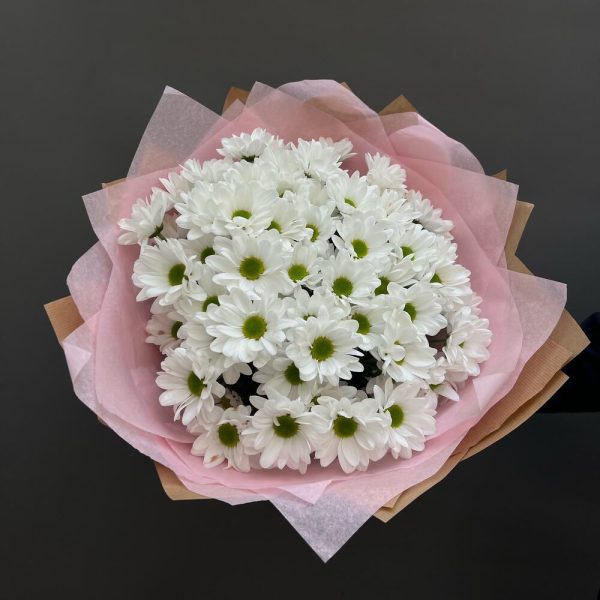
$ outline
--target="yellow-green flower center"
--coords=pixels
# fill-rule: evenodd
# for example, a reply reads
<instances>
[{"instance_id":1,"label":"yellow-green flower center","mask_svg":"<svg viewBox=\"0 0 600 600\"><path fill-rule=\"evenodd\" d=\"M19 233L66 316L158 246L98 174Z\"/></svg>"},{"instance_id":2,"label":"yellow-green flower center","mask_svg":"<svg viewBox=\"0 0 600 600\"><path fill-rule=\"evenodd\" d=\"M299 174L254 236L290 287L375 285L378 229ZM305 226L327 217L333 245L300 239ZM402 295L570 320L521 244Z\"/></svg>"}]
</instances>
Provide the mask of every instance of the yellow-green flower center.
<instances>
[{"instance_id":1,"label":"yellow-green flower center","mask_svg":"<svg viewBox=\"0 0 600 600\"><path fill-rule=\"evenodd\" d=\"M334 280L332 287L333 292L338 296L348 296L352 293L353 289L353 285L351 281L347 277L341 276Z\"/></svg>"},{"instance_id":2,"label":"yellow-green flower center","mask_svg":"<svg viewBox=\"0 0 600 600\"><path fill-rule=\"evenodd\" d=\"M225 446L229 448L233 448L238 444L240 440L239 433L236 427L230 423L224 423L219 426L217 431L220 442Z\"/></svg>"},{"instance_id":3,"label":"yellow-green flower center","mask_svg":"<svg viewBox=\"0 0 600 600\"><path fill-rule=\"evenodd\" d=\"M320 362L326 360L332 356L335 351L335 347L332 341L327 337L323 336L319 336L314 339L311 348L311 354L312 358Z\"/></svg>"},{"instance_id":4,"label":"yellow-green flower center","mask_svg":"<svg viewBox=\"0 0 600 600\"><path fill-rule=\"evenodd\" d=\"M308 224L307 223L306 228L312 230L311 242L315 242L318 239L320 232L317 226L313 224Z\"/></svg>"},{"instance_id":5,"label":"yellow-green flower center","mask_svg":"<svg viewBox=\"0 0 600 600\"><path fill-rule=\"evenodd\" d=\"M281 233L282 229L281 230L281 225L277 222L273 220L267 229L270 230L275 230Z\"/></svg>"},{"instance_id":6,"label":"yellow-green flower center","mask_svg":"<svg viewBox=\"0 0 600 600\"><path fill-rule=\"evenodd\" d=\"M308 271L305 265L297 263L290 266L288 270L288 275L292 281L297 282L303 279L308 275Z\"/></svg>"},{"instance_id":7,"label":"yellow-green flower center","mask_svg":"<svg viewBox=\"0 0 600 600\"><path fill-rule=\"evenodd\" d=\"M284 371L284 376L287 382L293 385L302 385L302 379L301 379L298 367L292 362Z\"/></svg>"},{"instance_id":8,"label":"yellow-green flower center","mask_svg":"<svg viewBox=\"0 0 600 600\"><path fill-rule=\"evenodd\" d=\"M358 330L357 330L359 334L366 335L370 332L371 328L371 324L367 316L361 313L355 313L351 316L353 320L357 321L358 325Z\"/></svg>"},{"instance_id":9,"label":"yellow-green flower center","mask_svg":"<svg viewBox=\"0 0 600 600\"><path fill-rule=\"evenodd\" d=\"M353 436L358 428L358 424L355 419L351 417L347 417L340 415L333 422L333 430L336 436L343 438L348 438Z\"/></svg>"},{"instance_id":10,"label":"yellow-green flower center","mask_svg":"<svg viewBox=\"0 0 600 600\"><path fill-rule=\"evenodd\" d=\"M200 261L201 263L205 263L206 258L215 254L213 247L209 246L202 250L199 256Z\"/></svg>"},{"instance_id":11,"label":"yellow-green flower center","mask_svg":"<svg viewBox=\"0 0 600 600\"><path fill-rule=\"evenodd\" d=\"M180 285L183 281L185 274L185 268L186 268L184 264L179 263L171 267L168 273L168 283L172 286Z\"/></svg>"},{"instance_id":12,"label":"yellow-green flower center","mask_svg":"<svg viewBox=\"0 0 600 600\"><path fill-rule=\"evenodd\" d=\"M290 438L296 435L299 430L299 426L295 418L288 414L284 414L277 417L278 424L274 424L273 427L275 434L284 439Z\"/></svg>"},{"instance_id":13,"label":"yellow-green flower center","mask_svg":"<svg viewBox=\"0 0 600 600\"><path fill-rule=\"evenodd\" d=\"M172 338L177 339L178 335L177 335L179 330L183 323L180 321L175 321L172 326L170 331L171 335Z\"/></svg>"},{"instance_id":14,"label":"yellow-green flower center","mask_svg":"<svg viewBox=\"0 0 600 600\"><path fill-rule=\"evenodd\" d=\"M389 413L391 417L391 426L394 428L398 428L403 423L404 419L404 413L401 407L395 404L394 404L386 409Z\"/></svg>"},{"instance_id":15,"label":"yellow-green flower center","mask_svg":"<svg viewBox=\"0 0 600 600\"><path fill-rule=\"evenodd\" d=\"M368 255L369 251L368 246L364 240L358 239L352 240L352 246L356 255L359 259L364 257Z\"/></svg>"},{"instance_id":16,"label":"yellow-green flower center","mask_svg":"<svg viewBox=\"0 0 600 600\"><path fill-rule=\"evenodd\" d=\"M200 396L202 392L205 387L205 382L201 379L192 371L189 375L187 381L188 388L191 394L195 396Z\"/></svg>"},{"instance_id":17,"label":"yellow-green flower center","mask_svg":"<svg viewBox=\"0 0 600 600\"><path fill-rule=\"evenodd\" d=\"M432 277L430 281L432 283L442 283L442 281L438 274L436 272Z\"/></svg>"},{"instance_id":18,"label":"yellow-green flower center","mask_svg":"<svg viewBox=\"0 0 600 600\"><path fill-rule=\"evenodd\" d=\"M386 277L381 275L379 276L380 284L375 290L375 295L380 295L389 293L388 292L388 286L390 282L390 280Z\"/></svg>"},{"instance_id":19,"label":"yellow-green flower center","mask_svg":"<svg viewBox=\"0 0 600 600\"><path fill-rule=\"evenodd\" d=\"M414 254L414 250L409 246L401 246L401 249L404 257Z\"/></svg>"},{"instance_id":20,"label":"yellow-green flower center","mask_svg":"<svg viewBox=\"0 0 600 600\"><path fill-rule=\"evenodd\" d=\"M231 216L232 219L236 217L240 217L246 219L250 219L252 215L253 214L249 211L244 209L238 209L233 212Z\"/></svg>"},{"instance_id":21,"label":"yellow-green flower center","mask_svg":"<svg viewBox=\"0 0 600 600\"><path fill-rule=\"evenodd\" d=\"M263 261L259 258L251 256L243 259L240 264L239 271L242 276L249 280L258 280L265 270L265 266Z\"/></svg>"},{"instance_id":22,"label":"yellow-green flower center","mask_svg":"<svg viewBox=\"0 0 600 600\"><path fill-rule=\"evenodd\" d=\"M257 340L261 338L265 333L267 329L267 322L262 316L258 315L251 315L253 316L247 317L242 326L242 333L247 338Z\"/></svg>"},{"instance_id":23,"label":"yellow-green flower center","mask_svg":"<svg viewBox=\"0 0 600 600\"><path fill-rule=\"evenodd\" d=\"M354 208L356 208L356 204L353 199L349 198L345 198L344 200L345 204L346 204Z\"/></svg>"},{"instance_id":24,"label":"yellow-green flower center","mask_svg":"<svg viewBox=\"0 0 600 600\"><path fill-rule=\"evenodd\" d=\"M204 311L206 311L209 305L214 304L219 305L219 300L217 296L211 296L206 298L207 299L203 302L202 309Z\"/></svg>"},{"instance_id":25,"label":"yellow-green flower center","mask_svg":"<svg viewBox=\"0 0 600 600\"><path fill-rule=\"evenodd\" d=\"M408 314L412 322L413 321L414 321L416 317L417 313L415 306L411 303L406 303L404 307L404 311Z\"/></svg>"}]
</instances>

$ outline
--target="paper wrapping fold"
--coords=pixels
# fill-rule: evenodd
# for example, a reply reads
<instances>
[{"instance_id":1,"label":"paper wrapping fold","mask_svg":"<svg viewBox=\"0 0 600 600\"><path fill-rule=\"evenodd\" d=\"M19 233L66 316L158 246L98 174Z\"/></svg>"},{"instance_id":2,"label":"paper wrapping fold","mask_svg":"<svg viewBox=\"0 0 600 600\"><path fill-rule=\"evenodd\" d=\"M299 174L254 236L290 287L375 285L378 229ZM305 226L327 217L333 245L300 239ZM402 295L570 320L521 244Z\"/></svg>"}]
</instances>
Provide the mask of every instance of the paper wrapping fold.
<instances>
[{"instance_id":1,"label":"paper wrapping fold","mask_svg":"<svg viewBox=\"0 0 600 600\"><path fill-rule=\"evenodd\" d=\"M525 421L557 391L567 378L560 370L565 364L585 348L589 341L567 311L563 311L562 316L550 337L528 362L512 390L485 414L482 418L468 433L453 453L436 474L391 499L374 514L385 523L411 502L446 476L460 461L470 457L502 438ZM63 339L83 323L82 319L74 302L70 296L46 304L45 308L58 339L62 343ZM519 242L533 208L532 204L518 201L516 207L505 248L507 264L510 270L526 273L531 273L515 254ZM203 499L205 498L188 490L171 470L157 463L156 468L165 493L173 500ZM406 98L400 96L381 111L381 115L417 111ZM238 88L231 88L225 101L225 110L235 101L245 102L249 92ZM507 174L504 170L496 176L505 180Z\"/></svg>"}]
</instances>

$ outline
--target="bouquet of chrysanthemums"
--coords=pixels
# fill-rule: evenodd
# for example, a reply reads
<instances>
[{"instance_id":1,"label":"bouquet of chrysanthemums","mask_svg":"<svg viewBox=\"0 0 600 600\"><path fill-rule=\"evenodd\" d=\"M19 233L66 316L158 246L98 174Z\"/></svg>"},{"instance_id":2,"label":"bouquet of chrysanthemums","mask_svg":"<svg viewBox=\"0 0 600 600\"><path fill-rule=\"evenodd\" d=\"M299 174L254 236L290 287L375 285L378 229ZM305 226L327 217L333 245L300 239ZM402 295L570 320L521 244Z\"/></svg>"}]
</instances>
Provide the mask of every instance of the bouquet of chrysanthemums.
<instances>
[{"instance_id":1,"label":"bouquet of chrysanthemums","mask_svg":"<svg viewBox=\"0 0 600 600\"><path fill-rule=\"evenodd\" d=\"M508 269L523 224L514 184L484 175L472 154L417 115L405 101L377 116L341 84L304 81L275 90L259 85L230 105L221 117L168 88L143 138L127 178L85 198L99 242L75 264L68 282L75 304L68 315L50 310L66 353L77 394L108 426L159 464L164 487L178 497L201 495L234 503L268 499L275 504L325 560L376 510L391 515L469 454L503 434L529 415L524 406L538 395L537 406L556 386L556 372L583 344L564 312L565 287ZM553 334L555 347L539 358Z\"/></svg>"}]
</instances>

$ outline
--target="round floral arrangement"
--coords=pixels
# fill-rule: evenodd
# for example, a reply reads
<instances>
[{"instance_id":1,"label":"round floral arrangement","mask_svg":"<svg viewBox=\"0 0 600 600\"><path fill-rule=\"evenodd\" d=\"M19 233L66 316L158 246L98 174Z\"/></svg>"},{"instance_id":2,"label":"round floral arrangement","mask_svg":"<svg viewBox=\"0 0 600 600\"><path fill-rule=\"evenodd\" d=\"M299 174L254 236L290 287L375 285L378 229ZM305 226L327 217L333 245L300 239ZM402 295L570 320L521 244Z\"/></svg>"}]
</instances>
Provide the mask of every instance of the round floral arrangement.
<instances>
[{"instance_id":1,"label":"round floral arrangement","mask_svg":"<svg viewBox=\"0 0 600 600\"><path fill-rule=\"evenodd\" d=\"M221 159L185 162L180 170L171 172L150 195L134 204L130 218L120 220L122 244L140 244L140 255L134 265L133 282L139 288L138 301L151 300L147 342L157 345L165 356L157 377L161 405L174 407L174 414L196 437L192 449L209 467L223 463L242 471L258 468L288 467L304 473L314 457L324 468L337 459L344 472L363 470L389 453L395 458L407 458L424 447L426 438L434 432L438 399L459 400L457 391L469 377L477 375L491 339L487 319L480 317L480 299L470 287L470 272L458 263L450 223L419 191L407 189L405 171L386 156L366 154L367 174L350 173L341 166L353 153L349 140L318 139L287 143L263 129L222 139Z\"/></svg>"}]
</instances>

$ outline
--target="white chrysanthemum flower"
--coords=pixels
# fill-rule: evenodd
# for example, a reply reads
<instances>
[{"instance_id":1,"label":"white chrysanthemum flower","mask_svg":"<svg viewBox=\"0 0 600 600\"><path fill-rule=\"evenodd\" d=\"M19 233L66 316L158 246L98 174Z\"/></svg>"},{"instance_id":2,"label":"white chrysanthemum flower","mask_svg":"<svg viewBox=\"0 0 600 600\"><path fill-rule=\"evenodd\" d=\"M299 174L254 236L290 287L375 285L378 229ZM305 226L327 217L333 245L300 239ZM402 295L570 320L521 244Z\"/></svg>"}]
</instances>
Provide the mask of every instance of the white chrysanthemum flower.
<instances>
[{"instance_id":1,"label":"white chrysanthemum flower","mask_svg":"<svg viewBox=\"0 0 600 600\"><path fill-rule=\"evenodd\" d=\"M491 333L489 329L489 321L479 317L467 306L450 315L448 321L448 327L449 335L443 350L450 371L461 371L470 376L477 376L480 371L479 363L486 361L489 357L489 352L487 348L491 342Z\"/></svg>"},{"instance_id":2,"label":"white chrysanthemum flower","mask_svg":"<svg viewBox=\"0 0 600 600\"><path fill-rule=\"evenodd\" d=\"M216 254L206 258L206 262L216 273L213 278L214 283L225 286L229 291L237 287L254 298L258 298L266 294L289 293L293 287L287 275L287 266L289 262L289 253L283 245L279 236L276 231L268 231L255 238L240 234L235 235L232 239L221 237L215 239L214 246Z\"/></svg>"},{"instance_id":3,"label":"white chrysanthemum flower","mask_svg":"<svg viewBox=\"0 0 600 600\"><path fill-rule=\"evenodd\" d=\"M301 286L305 286L313 289L319 284L321 279L320 272L321 261L318 257L316 248L311 244L303 244L297 243L294 248L291 256L289 260L289 265L287 269L287 274L293 287L299 288Z\"/></svg>"},{"instance_id":4,"label":"white chrysanthemum flower","mask_svg":"<svg viewBox=\"0 0 600 600\"><path fill-rule=\"evenodd\" d=\"M297 145L292 145L292 151L298 159L306 176L325 181L330 177L339 173L340 156L338 149L329 144L314 140L307 141L299 138Z\"/></svg>"},{"instance_id":5,"label":"white chrysanthemum flower","mask_svg":"<svg viewBox=\"0 0 600 600\"><path fill-rule=\"evenodd\" d=\"M305 382L318 378L319 382L328 381L331 385L336 385L340 379L351 379L351 372L361 372L364 368L358 358L362 353L355 348L362 340L357 334L358 323L353 320L330 320L327 312L324 308L316 317L310 317L302 324L297 324L293 331L293 339L287 346L285 350L287 355L299 369L300 376Z\"/></svg>"},{"instance_id":6,"label":"white chrysanthemum flower","mask_svg":"<svg viewBox=\"0 0 600 600\"><path fill-rule=\"evenodd\" d=\"M332 202L321 206L318 206L306 202L297 204L299 213L306 223L306 228L308 231L307 239L314 245L321 256L325 256L330 254L330 239L336 228L336 219L332 218L331 214L335 206Z\"/></svg>"},{"instance_id":7,"label":"white chrysanthemum flower","mask_svg":"<svg viewBox=\"0 0 600 600\"><path fill-rule=\"evenodd\" d=\"M374 292L376 297L381 296L385 297L388 293L389 284L393 282L403 286L409 286L416 282L412 261L409 259L401 259L399 260L392 256L383 259L378 276L380 282Z\"/></svg>"},{"instance_id":8,"label":"white chrysanthemum flower","mask_svg":"<svg viewBox=\"0 0 600 600\"><path fill-rule=\"evenodd\" d=\"M310 414L314 425L313 443L316 459L320 460L322 466L326 467L337 458L343 471L349 473L358 470L364 471L386 440L388 423L390 419L389 414L379 412L379 405L376 400L369 398L354 402L347 398L338 399L321 395L318 405L312 406Z\"/></svg>"},{"instance_id":9,"label":"white chrysanthemum flower","mask_svg":"<svg viewBox=\"0 0 600 600\"><path fill-rule=\"evenodd\" d=\"M333 294L322 289L318 289L311 295L306 290L299 288L294 291L293 297L284 298L288 318L298 319L301 322L306 320L311 316L316 317L321 312L325 311L329 320L341 320L347 317L350 312L350 307L346 304L340 304Z\"/></svg>"},{"instance_id":10,"label":"white chrysanthemum flower","mask_svg":"<svg viewBox=\"0 0 600 600\"><path fill-rule=\"evenodd\" d=\"M393 232L393 228L387 222L381 221L372 213L364 213L356 211L352 215L338 222L337 227L338 234L332 237L333 242L338 249L344 249L356 260L368 260L376 272L385 265L386 260L390 253L391 247L388 241Z\"/></svg>"},{"instance_id":11,"label":"white chrysanthemum flower","mask_svg":"<svg viewBox=\"0 0 600 600\"><path fill-rule=\"evenodd\" d=\"M320 137L319 140L320 143L325 145L332 146L335 150L338 156L340 161L342 161L355 155L356 154L352 152L353 146L352 142L349 139L345 138L335 142L332 138L328 138Z\"/></svg>"},{"instance_id":12,"label":"white chrysanthemum flower","mask_svg":"<svg viewBox=\"0 0 600 600\"><path fill-rule=\"evenodd\" d=\"M388 294L391 301L407 313L413 323L418 334L431 336L436 334L447 325L446 319L442 313L442 306L438 301L433 287L429 282L421 281L407 288L391 282L388 287Z\"/></svg>"},{"instance_id":13,"label":"white chrysanthemum flower","mask_svg":"<svg viewBox=\"0 0 600 600\"><path fill-rule=\"evenodd\" d=\"M258 368L275 355L285 339L285 329L294 326L296 322L284 317L285 308L282 301L273 295L266 295L259 299L253 300L239 288L233 288L228 296L221 296L219 305L211 304L205 313L199 313L198 317L206 323L206 332L216 339L209 345L213 351L231 358L233 362L252 363Z\"/></svg>"},{"instance_id":14,"label":"white chrysanthemum flower","mask_svg":"<svg viewBox=\"0 0 600 600\"><path fill-rule=\"evenodd\" d=\"M181 194L179 200L175 205L175 209L179 214L176 221L178 226L188 231L187 234L188 239L195 240L213 232L214 212L215 208L212 199L213 184L209 184L202 181L197 181L189 191Z\"/></svg>"},{"instance_id":15,"label":"white chrysanthemum flower","mask_svg":"<svg viewBox=\"0 0 600 600\"><path fill-rule=\"evenodd\" d=\"M266 229L278 231L282 239L291 242L295 241L297 242L309 238L309 232L306 227L306 222L302 216L298 212L294 203L284 198L280 198L275 204L271 211L271 221Z\"/></svg>"},{"instance_id":16,"label":"white chrysanthemum flower","mask_svg":"<svg viewBox=\"0 0 600 600\"><path fill-rule=\"evenodd\" d=\"M275 139L273 135L261 128L256 128L249 134L244 132L239 135L234 135L228 138L221 139L222 148L217 150L220 155L234 160L238 160L242 159L251 163L264 152L267 146L271 144Z\"/></svg>"},{"instance_id":17,"label":"white chrysanthemum flower","mask_svg":"<svg viewBox=\"0 0 600 600\"><path fill-rule=\"evenodd\" d=\"M321 182L314 179L304 178L294 193L289 193L287 196L290 200L300 206L302 203L320 207L327 206L331 214L335 208L335 204L329 196L327 189Z\"/></svg>"},{"instance_id":18,"label":"white chrysanthemum flower","mask_svg":"<svg viewBox=\"0 0 600 600\"><path fill-rule=\"evenodd\" d=\"M178 419L181 414L182 423L187 426L200 412L203 407L210 409L214 406L214 396L220 397L224 395L226 389L216 380L221 373L213 367L206 358L187 349L180 347L175 349L161 362L161 369L156 380L157 385L164 390L160 395L159 401L162 406L173 406L175 410L175 418Z\"/></svg>"},{"instance_id":19,"label":"white chrysanthemum flower","mask_svg":"<svg viewBox=\"0 0 600 600\"><path fill-rule=\"evenodd\" d=\"M369 262L353 260L347 251L341 250L335 255L330 257L322 262L321 269L323 276L323 287L343 301L348 300L352 302L363 301L372 296L375 290L381 283L375 272L373 265Z\"/></svg>"},{"instance_id":20,"label":"white chrysanthemum flower","mask_svg":"<svg viewBox=\"0 0 600 600\"><path fill-rule=\"evenodd\" d=\"M170 310L170 307L163 307L167 310L161 311L154 311L146 325L146 331L149 335L147 336L145 341L159 346L161 353L166 354L181 344L182 338L179 333L182 326L184 317L175 311Z\"/></svg>"},{"instance_id":21,"label":"white chrysanthemum flower","mask_svg":"<svg viewBox=\"0 0 600 600\"><path fill-rule=\"evenodd\" d=\"M305 403L299 399L290 399L280 394L275 393L268 400L259 396L253 396L249 399L258 410L253 416L250 426L242 433L248 437L250 445L260 454L259 462L261 467L266 469L276 467L281 469L287 466L304 474L311 460L312 447L310 441L313 434L313 422L310 416Z\"/></svg>"},{"instance_id":22,"label":"white chrysanthemum flower","mask_svg":"<svg viewBox=\"0 0 600 600\"><path fill-rule=\"evenodd\" d=\"M393 457L407 459L411 457L413 451L420 451L424 449L425 437L435 432L435 418L437 401L435 393L427 392L423 397L421 388L418 384L410 383L402 383L395 386L391 379L387 378L383 388L375 385L373 391L374 398L379 404L381 410L388 413L390 417L387 431L388 435L386 447L390 449Z\"/></svg>"},{"instance_id":23,"label":"white chrysanthemum flower","mask_svg":"<svg viewBox=\"0 0 600 600\"><path fill-rule=\"evenodd\" d=\"M361 306L356 306L352 308L350 318L358 323L357 333L361 337L361 341L358 347L362 350L368 351L374 348L378 342L380 336L383 332L385 325L385 315L388 310L386 307L373 302Z\"/></svg>"},{"instance_id":24,"label":"white chrysanthemum flower","mask_svg":"<svg viewBox=\"0 0 600 600\"><path fill-rule=\"evenodd\" d=\"M365 158L368 168L367 179L369 183L379 186L380 189L393 189L402 191L406 191L406 173L402 167L398 164L391 164L390 157L377 153L373 155L366 153Z\"/></svg>"},{"instance_id":25,"label":"white chrysanthemum flower","mask_svg":"<svg viewBox=\"0 0 600 600\"><path fill-rule=\"evenodd\" d=\"M464 303L464 299L469 298L471 294L470 281L470 271L461 265L450 261L440 261L435 265L435 269L430 281L436 291L446 303L446 309Z\"/></svg>"},{"instance_id":26,"label":"white chrysanthemum flower","mask_svg":"<svg viewBox=\"0 0 600 600\"><path fill-rule=\"evenodd\" d=\"M134 265L132 278L133 284L141 289L137 296L137 300L141 301L160 296L159 303L165 305L174 303L184 295L188 295L198 301L203 301L207 297L202 289L197 283L202 276L202 265L191 260L186 253L181 242L175 239L157 240L154 246L145 245L141 247L140 256Z\"/></svg>"},{"instance_id":27,"label":"white chrysanthemum flower","mask_svg":"<svg viewBox=\"0 0 600 600\"><path fill-rule=\"evenodd\" d=\"M430 371L436 364L435 358L436 350L429 346L426 338L419 335L409 316L406 312L396 309L388 314L383 334L379 336L378 343L373 351L382 362L382 371L397 381L417 382L430 380Z\"/></svg>"},{"instance_id":28,"label":"white chrysanthemum flower","mask_svg":"<svg viewBox=\"0 0 600 600\"><path fill-rule=\"evenodd\" d=\"M350 176L342 170L337 175L332 177L327 181L326 188L329 194L334 200L339 211L343 214L351 214L355 211L378 213L378 216L385 216L381 202L380 194L377 186L369 185L366 178L356 171Z\"/></svg>"},{"instance_id":29,"label":"white chrysanthemum flower","mask_svg":"<svg viewBox=\"0 0 600 600\"><path fill-rule=\"evenodd\" d=\"M215 234L203 234L192 240L188 239L181 242L187 254L192 258L199 261L200 263L205 264L207 257L215 254L214 245Z\"/></svg>"},{"instance_id":30,"label":"white chrysanthemum flower","mask_svg":"<svg viewBox=\"0 0 600 600\"><path fill-rule=\"evenodd\" d=\"M183 165L181 176L194 185L198 182L209 183L216 183L223 180L225 173L232 167L233 163L227 159L210 159L200 164L196 159L188 159Z\"/></svg>"},{"instance_id":31,"label":"white chrysanthemum flower","mask_svg":"<svg viewBox=\"0 0 600 600\"><path fill-rule=\"evenodd\" d=\"M260 384L257 390L259 394L265 394L269 396L274 393L278 393L288 398L300 398L308 402L313 397L316 392L318 384L317 380L304 381L300 376L299 370L292 360L285 356L277 356L255 372L252 377L254 381Z\"/></svg>"},{"instance_id":32,"label":"white chrysanthemum flower","mask_svg":"<svg viewBox=\"0 0 600 600\"><path fill-rule=\"evenodd\" d=\"M219 236L232 235L239 231L243 231L251 235L257 235L268 228L272 221L272 216L277 198L275 191L264 187L257 182L250 181L241 185L237 185L221 182L214 185L211 194L209 210L213 217L212 232Z\"/></svg>"},{"instance_id":33,"label":"white chrysanthemum flower","mask_svg":"<svg viewBox=\"0 0 600 600\"><path fill-rule=\"evenodd\" d=\"M433 207L430 201L422 196L420 192L413 190L409 190L406 195L407 203L411 205L417 215L416 219L426 230L439 234L447 234L452 229L453 225L451 221L442 219L441 215L442 213L441 209Z\"/></svg>"},{"instance_id":34,"label":"white chrysanthemum flower","mask_svg":"<svg viewBox=\"0 0 600 600\"><path fill-rule=\"evenodd\" d=\"M405 228L412 223L418 218L419 214L410 203L407 202L402 192L397 190L386 189L381 192L381 198L380 203L385 214L389 221L397 230Z\"/></svg>"},{"instance_id":35,"label":"white chrysanthemum flower","mask_svg":"<svg viewBox=\"0 0 600 600\"><path fill-rule=\"evenodd\" d=\"M318 404L319 399L321 396L334 398L340 400L344 397L352 402L360 400L366 397L366 396L362 390L359 391L356 387L348 385L342 385L341 381L339 385L333 386L327 383L318 385L317 390L313 396L312 400L312 404Z\"/></svg>"},{"instance_id":36,"label":"white chrysanthemum flower","mask_svg":"<svg viewBox=\"0 0 600 600\"><path fill-rule=\"evenodd\" d=\"M217 406L203 423L190 429L192 433L200 433L192 447L192 454L203 456L206 467L214 467L227 460L227 467L232 467L243 472L248 472L250 468L250 456L254 453L243 434L251 419L249 406L242 405L224 410Z\"/></svg>"},{"instance_id":37,"label":"white chrysanthemum flower","mask_svg":"<svg viewBox=\"0 0 600 600\"><path fill-rule=\"evenodd\" d=\"M133 205L131 209L131 217L120 219L118 223L119 227L126 232L119 236L118 243L126 245L136 244L141 244L155 238L165 238L162 234L164 223L165 215L172 207L171 197L161 189L154 189L151 195L150 199L139 199Z\"/></svg>"},{"instance_id":38,"label":"white chrysanthemum flower","mask_svg":"<svg viewBox=\"0 0 600 600\"><path fill-rule=\"evenodd\" d=\"M426 270L430 262L434 261L437 255L436 235L424 229L421 225L411 224L393 235L390 239L398 259L403 259L411 261L409 264L415 273L421 273Z\"/></svg>"}]
</instances>

